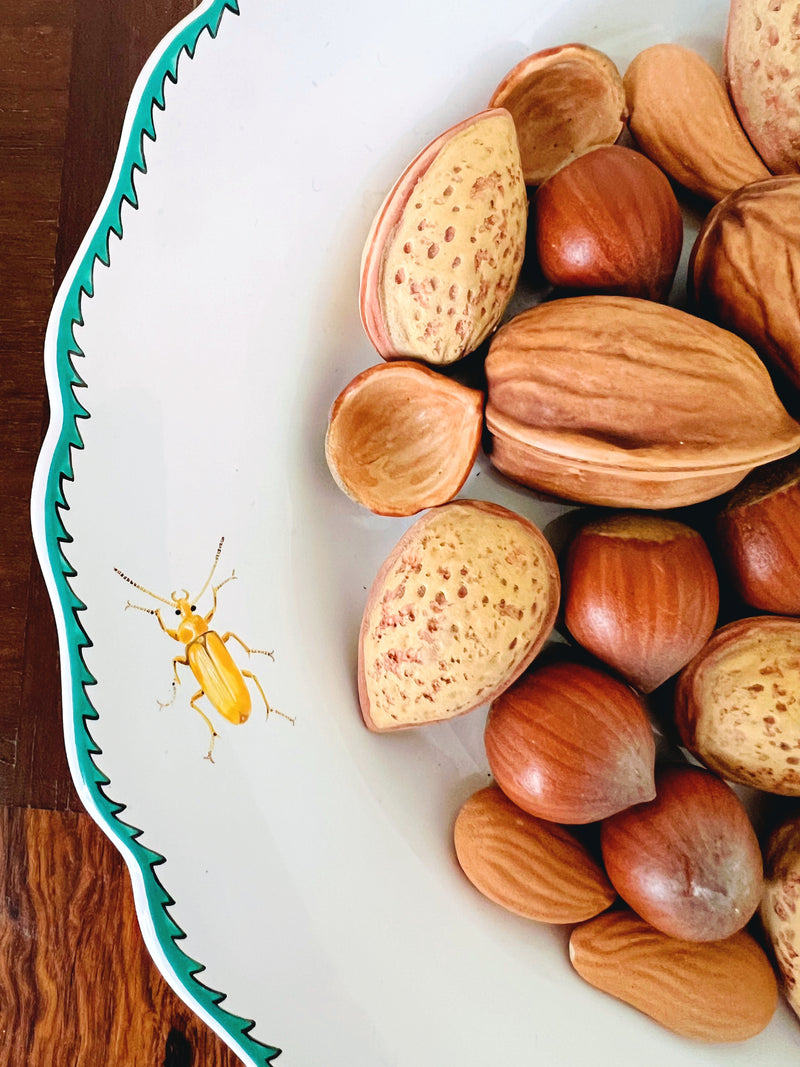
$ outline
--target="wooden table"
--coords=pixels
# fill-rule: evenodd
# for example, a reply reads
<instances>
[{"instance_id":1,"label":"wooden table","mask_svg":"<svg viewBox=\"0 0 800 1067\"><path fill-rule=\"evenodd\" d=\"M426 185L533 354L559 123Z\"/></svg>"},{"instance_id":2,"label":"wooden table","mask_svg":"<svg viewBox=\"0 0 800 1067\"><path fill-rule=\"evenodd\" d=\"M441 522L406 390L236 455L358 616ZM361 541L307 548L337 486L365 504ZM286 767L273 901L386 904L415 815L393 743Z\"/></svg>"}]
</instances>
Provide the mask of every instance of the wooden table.
<instances>
[{"instance_id":1,"label":"wooden table","mask_svg":"<svg viewBox=\"0 0 800 1067\"><path fill-rule=\"evenodd\" d=\"M0 397L0 619L0 809L2 908L0 915L0 1063L14 1067L175 1067L233 1065L240 1061L169 989L151 962L139 933L127 873L119 854L83 810L72 785L64 752L57 645L52 611L32 545L29 515L30 481L48 417L42 359L44 332L54 293L91 222L109 179L130 90L145 60L165 34L196 5L195 0L5 0L0 7Z\"/></svg>"}]
</instances>

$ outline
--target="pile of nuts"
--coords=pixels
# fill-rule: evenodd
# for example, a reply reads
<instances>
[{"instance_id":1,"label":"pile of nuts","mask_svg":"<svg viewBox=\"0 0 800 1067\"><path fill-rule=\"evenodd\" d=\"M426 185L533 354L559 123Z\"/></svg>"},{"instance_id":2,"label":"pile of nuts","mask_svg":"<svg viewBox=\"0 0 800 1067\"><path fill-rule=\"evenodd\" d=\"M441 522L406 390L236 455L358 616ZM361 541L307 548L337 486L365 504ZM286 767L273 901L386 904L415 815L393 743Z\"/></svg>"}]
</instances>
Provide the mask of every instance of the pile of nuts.
<instances>
[{"instance_id":1,"label":"pile of nuts","mask_svg":"<svg viewBox=\"0 0 800 1067\"><path fill-rule=\"evenodd\" d=\"M378 514L416 518L382 566L367 597L359 640L358 687L364 723L374 731L419 728L490 704L483 740L494 783L469 797L454 820L455 855L470 882L496 904L537 922L571 924L570 959L579 976L680 1034L703 1041L740 1041L763 1031L775 1012L780 984L800 1015L800 811L787 806L800 795L800 428L790 411L800 409L800 114L795 98L800 69L789 7L762 0L731 0L723 77L690 48L664 43L641 51L622 74L608 57L586 44L568 44L532 54L505 75L484 110L444 132L408 164L375 218L362 258L360 309L365 331L382 359L345 386L330 410L325 453L335 481L354 501ZM492 502L458 498L484 436L490 461L507 479L562 500L588 505L561 559L530 520ZM688 310L668 305L684 238L682 200L708 212L688 261ZM540 273L552 287L546 299L517 313L508 312L523 271ZM774 805L758 837L738 787L753 788ZM657 759L652 717L660 706L680 757ZM456 370L470 353L479 379L465 384ZM547 644L558 625L568 642Z\"/></svg>"}]
</instances>

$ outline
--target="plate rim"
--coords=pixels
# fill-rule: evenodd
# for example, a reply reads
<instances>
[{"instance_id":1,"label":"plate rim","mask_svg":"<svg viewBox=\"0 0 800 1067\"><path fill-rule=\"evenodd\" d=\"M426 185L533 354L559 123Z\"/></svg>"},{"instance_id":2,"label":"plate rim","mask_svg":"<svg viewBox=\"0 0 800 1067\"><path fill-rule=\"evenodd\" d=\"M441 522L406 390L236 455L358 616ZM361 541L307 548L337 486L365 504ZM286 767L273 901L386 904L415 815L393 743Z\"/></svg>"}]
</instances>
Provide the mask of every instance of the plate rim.
<instances>
[{"instance_id":1,"label":"plate rim","mask_svg":"<svg viewBox=\"0 0 800 1067\"><path fill-rule=\"evenodd\" d=\"M156 868L166 862L166 857L140 843L143 831L122 818L126 806L104 792L110 781L94 760L102 751L89 733L89 724L100 717L89 693L95 682L82 653L93 644L79 617L85 606L69 584L76 575L63 550L73 540L67 527L68 500L65 484L74 480L72 452L84 448L79 422L92 416L78 397L85 385L76 362L84 356L73 330L83 325L83 301L94 296L94 269L110 265L111 236L123 239L122 204L137 209L136 174L147 172L146 141L156 142L155 114L166 110L166 83L177 84L181 65L195 58L196 47L205 32L215 41L225 15L240 15L239 0L204 0L166 35L144 64L130 95L113 170L97 212L57 292L46 327L43 356L50 420L37 460L31 491L30 516L34 547L55 617L61 674L62 722L70 772L85 810L121 853L130 874L137 917L146 947L159 971L178 996L249 1065L260 1067L271 1063L282 1050L252 1037L255 1020L238 1016L221 1006L227 995L204 984L198 977L206 967L183 950L179 942L187 936L168 911L176 903L160 881Z\"/></svg>"}]
</instances>

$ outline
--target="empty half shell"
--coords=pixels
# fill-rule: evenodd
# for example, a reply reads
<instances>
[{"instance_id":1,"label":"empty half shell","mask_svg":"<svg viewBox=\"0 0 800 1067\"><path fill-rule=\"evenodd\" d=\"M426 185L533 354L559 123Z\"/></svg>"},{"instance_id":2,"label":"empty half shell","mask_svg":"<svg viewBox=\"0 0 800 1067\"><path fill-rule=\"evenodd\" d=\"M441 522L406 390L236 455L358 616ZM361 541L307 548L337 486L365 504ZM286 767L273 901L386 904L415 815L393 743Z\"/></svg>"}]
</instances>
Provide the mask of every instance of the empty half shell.
<instances>
[{"instance_id":1,"label":"empty half shell","mask_svg":"<svg viewBox=\"0 0 800 1067\"><path fill-rule=\"evenodd\" d=\"M375 365L356 376L337 397L331 409L326 438L326 458L333 477L346 494L375 513L390 516L409 516L425 508L444 503L458 493L471 469L480 444L484 393L467 387L415 362L400 361Z\"/></svg>"},{"instance_id":2,"label":"empty half shell","mask_svg":"<svg viewBox=\"0 0 800 1067\"><path fill-rule=\"evenodd\" d=\"M512 114L517 130L525 180L528 185L539 185L569 161L596 147L613 144L622 132L626 114L625 93L621 75L613 61L603 53L587 45L572 43L540 51L527 57L510 70L495 90L490 102L490 107L504 107Z\"/></svg>"},{"instance_id":3,"label":"empty half shell","mask_svg":"<svg viewBox=\"0 0 800 1067\"><path fill-rule=\"evenodd\" d=\"M406 169L385 200L372 225L361 260L360 311L365 330L381 357L387 360L413 358L435 365L450 364L476 349L498 324L515 289L523 259L527 224L527 201L514 123L508 111L494 108L457 124L428 145Z\"/></svg>"}]
</instances>

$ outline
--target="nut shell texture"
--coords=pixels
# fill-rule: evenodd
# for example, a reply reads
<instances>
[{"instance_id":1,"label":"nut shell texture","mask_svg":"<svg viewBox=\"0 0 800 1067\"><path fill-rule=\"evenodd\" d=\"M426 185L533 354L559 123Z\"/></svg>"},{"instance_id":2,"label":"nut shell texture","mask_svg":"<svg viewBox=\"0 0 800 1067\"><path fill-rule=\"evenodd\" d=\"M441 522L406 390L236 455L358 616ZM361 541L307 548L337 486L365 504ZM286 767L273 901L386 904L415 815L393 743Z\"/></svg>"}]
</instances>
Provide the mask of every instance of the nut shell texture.
<instances>
[{"instance_id":1,"label":"nut shell texture","mask_svg":"<svg viewBox=\"0 0 800 1067\"><path fill-rule=\"evenodd\" d=\"M359 636L358 679L360 706L367 727L380 732L458 716L494 698L526 668L552 631L559 603L560 579L552 550L538 527L502 506L475 500L457 500L426 512L407 531L384 562L368 595Z\"/></svg>"},{"instance_id":2,"label":"nut shell texture","mask_svg":"<svg viewBox=\"0 0 800 1067\"><path fill-rule=\"evenodd\" d=\"M655 747L650 722L640 700L631 688L604 672L578 663L560 662L532 668L496 700L489 711L484 738L489 765L499 786L514 803L534 816L567 824L582 824L597 821L638 802L652 799Z\"/></svg>"},{"instance_id":3,"label":"nut shell texture","mask_svg":"<svg viewBox=\"0 0 800 1067\"><path fill-rule=\"evenodd\" d=\"M765 361L796 386L800 386L800 176L787 176L756 182L735 192L715 206L706 218L693 247L690 265L690 286L695 303L700 313L747 340Z\"/></svg>"},{"instance_id":4,"label":"nut shell texture","mask_svg":"<svg viewBox=\"0 0 800 1067\"><path fill-rule=\"evenodd\" d=\"M687 1038L711 1043L741 1041L754 1037L766 1027L774 1015L778 1000L777 982L768 957L754 938L743 930L722 941L688 942L666 936L629 911L617 911L598 916L575 928L569 942L570 959L577 973L593 986L629 1004L668 1029Z\"/></svg>"},{"instance_id":5,"label":"nut shell texture","mask_svg":"<svg viewBox=\"0 0 800 1067\"><path fill-rule=\"evenodd\" d=\"M704 58L689 48L673 43L652 45L638 54L627 68L624 77L630 130L639 148L671 177L686 188L707 199L717 201L741 186L768 176L769 172L749 142L737 118L722 79Z\"/></svg>"},{"instance_id":6,"label":"nut shell texture","mask_svg":"<svg viewBox=\"0 0 800 1067\"><path fill-rule=\"evenodd\" d=\"M461 489L477 455L482 429L483 393L464 386L420 364L400 361L380 364L357 375L335 400L330 413L326 442L326 460L336 481L348 495L377 514L407 517L423 509L449 501Z\"/></svg>"},{"instance_id":7,"label":"nut shell texture","mask_svg":"<svg viewBox=\"0 0 800 1067\"><path fill-rule=\"evenodd\" d=\"M680 675L675 694L675 719L683 744L705 765L731 781L781 795L800 796L800 619L766 615L735 621L720 628Z\"/></svg>"},{"instance_id":8,"label":"nut shell texture","mask_svg":"<svg viewBox=\"0 0 800 1067\"><path fill-rule=\"evenodd\" d=\"M800 446L800 427L780 404L765 366L751 347L733 334L679 309L637 298L594 295L553 300L522 312L499 330L492 341L486 363L488 390L485 422L492 436L491 462L510 478L554 495L588 503L631 508L674 507L708 499L733 487L755 466L789 454Z\"/></svg>"},{"instance_id":9,"label":"nut shell texture","mask_svg":"<svg viewBox=\"0 0 800 1067\"><path fill-rule=\"evenodd\" d=\"M725 71L729 92L740 121L750 140L772 173L780 174L800 172L800 36L798 32L798 10L795 4L763 0L731 0L725 43Z\"/></svg>"},{"instance_id":10,"label":"nut shell texture","mask_svg":"<svg viewBox=\"0 0 800 1067\"><path fill-rule=\"evenodd\" d=\"M497 786L490 786L472 795L460 809L454 826L454 841L457 858L465 874L480 892L496 903L515 913L536 921L555 923L579 922L602 912L616 899L616 894L600 865L570 831L557 824L529 816L511 802Z\"/></svg>"},{"instance_id":11,"label":"nut shell texture","mask_svg":"<svg viewBox=\"0 0 800 1067\"><path fill-rule=\"evenodd\" d=\"M603 53L587 45L572 43L540 51L523 59L506 75L491 97L490 106L506 108L512 115L517 129L525 181L529 185L538 185L571 160L598 146L614 144L623 129L625 116L625 94L620 73L611 59Z\"/></svg>"},{"instance_id":12,"label":"nut shell texture","mask_svg":"<svg viewBox=\"0 0 800 1067\"><path fill-rule=\"evenodd\" d=\"M527 222L527 200L514 124L507 110L493 109L457 124L430 144L407 168L378 212L365 245L361 268L360 309L363 326L382 359L414 358L436 365L452 363L477 348L497 325L515 289L524 256Z\"/></svg>"}]
</instances>

